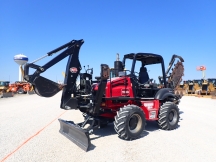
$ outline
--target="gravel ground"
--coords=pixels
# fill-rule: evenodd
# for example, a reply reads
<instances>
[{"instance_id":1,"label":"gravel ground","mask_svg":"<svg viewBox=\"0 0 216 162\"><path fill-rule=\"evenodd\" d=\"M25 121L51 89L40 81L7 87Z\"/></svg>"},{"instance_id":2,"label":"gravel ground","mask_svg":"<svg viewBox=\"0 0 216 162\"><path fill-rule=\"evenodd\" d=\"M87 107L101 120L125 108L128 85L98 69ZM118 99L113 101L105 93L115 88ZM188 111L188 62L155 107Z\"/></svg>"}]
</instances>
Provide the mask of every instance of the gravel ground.
<instances>
[{"instance_id":1,"label":"gravel ground","mask_svg":"<svg viewBox=\"0 0 216 162\"><path fill-rule=\"evenodd\" d=\"M132 141L124 141L118 138L111 124L106 128L95 131L95 135L91 135L92 146L90 151L85 152L59 133L59 123L57 118L72 120L79 122L83 120L81 113L75 110L65 111L59 108L61 93L51 98L43 98L36 95L22 95L11 98L6 98L0 99L0 160L4 159L7 155L13 152L5 161L10 162L34 162L38 161L49 162L57 161L72 162L92 161L109 162L116 161L121 162L128 162L132 161L141 162L155 161L160 162L165 161L188 162L195 161L197 162L216 161L216 120L215 116L216 112L216 100L184 96L179 106L181 111L181 118L178 129L171 131L165 131L158 129L157 122L148 122L145 130L139 139ZM37 133L40 129L44 129L41 132ZM22 145L19 149L16 148Z\"/></svg>"}]
</instances>

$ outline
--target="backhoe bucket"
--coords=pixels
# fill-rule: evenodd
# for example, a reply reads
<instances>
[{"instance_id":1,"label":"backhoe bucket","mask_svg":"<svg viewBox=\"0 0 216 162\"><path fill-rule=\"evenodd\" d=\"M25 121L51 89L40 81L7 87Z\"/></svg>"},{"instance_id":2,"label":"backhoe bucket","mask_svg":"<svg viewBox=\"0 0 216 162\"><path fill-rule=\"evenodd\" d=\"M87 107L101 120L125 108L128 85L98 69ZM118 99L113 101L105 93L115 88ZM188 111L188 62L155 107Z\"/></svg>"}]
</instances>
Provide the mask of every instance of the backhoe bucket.
<instances>
[{"instance_id":1,"label":"backhoe bucket","mask_svg":"<svg viewBox=\"0 0 216 162\"><path fill-rule=\"evenodd\" d=\"M45 78L41 76L38 76L38 77L34 79L33 84L34 90L37 95L44 97L51 97L58 93L62 88L60 84L57 83Z\"/></svg>"},{"instance_id":2,"label":"backhoe bucket","mask_svg":"<svg viewBox=\"0 0 216 162\"><path fill-rule=\"evenodd\" d=\"M67 121L60 119L58 119L60 123L60 128L59 132L70 140L74 143L79 147L85 151L88 151L89 147L91 144L90 140L89 133L88 131L83 129L77 125L73 122L71 121Z\"/></svg>"},{"instance_id":3,"label":"backhoe bucket","mask_svg":"<svg viewBox=\"0 0 216 162\"><path fill-rule=\"evenodd\" d=\"M2 94L2 98L13 97L14 95L14 93L12 92L7 92Z\"/></svg>"}]
</instances>

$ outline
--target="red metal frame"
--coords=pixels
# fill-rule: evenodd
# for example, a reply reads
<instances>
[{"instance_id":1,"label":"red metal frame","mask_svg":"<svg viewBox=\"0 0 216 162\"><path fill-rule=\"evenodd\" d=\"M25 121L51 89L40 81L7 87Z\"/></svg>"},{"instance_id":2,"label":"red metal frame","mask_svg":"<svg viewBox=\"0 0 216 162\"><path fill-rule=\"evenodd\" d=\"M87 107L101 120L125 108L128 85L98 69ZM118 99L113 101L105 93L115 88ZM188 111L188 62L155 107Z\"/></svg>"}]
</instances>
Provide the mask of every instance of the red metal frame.
<instances>
[{"instance_id":1,"label":"red metal frame","mask_svg":"<svg viewBox=\"0 0 216 162\"><path fill-rule=\"evenodd\" d=\"M112 78L112 83L110 82L107 83L105 97L106 99L109 98L109 100L107 100L101 105L105 111L106 109L112 110L112 112L110 113L104 113L99 116L110 118L114 118L116 114L116 113L119 109L120 108L125 106L126 105L133 104L138 106L143 110L145 114L146 120L158 120L158 112L160 105L160 104L159 100L151 99L153 100L146 99L144 98L140 100L141 104L142 105L137 105L137 102L131 98L135 98L134 97L131 80L130 77L121 77L117 78ZM122 100L122 102L115 103L115 100L112 100L112 98L117 98L120 97L127 97L132 99L126 100ZM150 118L150 113L155 113L155 117L154 118ZM97 84L94 88L94 90L97 90L98 88ZM126 91L128 93L125 93L125 89ZM118 101L122 99L117 99ZM110 89L111 87L111 91Z\"/></svg>"}]
</instances>

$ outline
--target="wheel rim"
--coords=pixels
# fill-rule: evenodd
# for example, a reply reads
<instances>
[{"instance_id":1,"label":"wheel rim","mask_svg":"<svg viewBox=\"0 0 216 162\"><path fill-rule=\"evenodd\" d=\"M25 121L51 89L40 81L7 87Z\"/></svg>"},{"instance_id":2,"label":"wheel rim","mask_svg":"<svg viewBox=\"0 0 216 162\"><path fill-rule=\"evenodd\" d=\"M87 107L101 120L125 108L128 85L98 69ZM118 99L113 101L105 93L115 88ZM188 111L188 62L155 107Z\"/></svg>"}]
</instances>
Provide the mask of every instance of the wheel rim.
<instances>
[{"instance_id":1,"label":"wheel rim","mask_svg":"<svg viewBox=\"0 0 216 162\"><path fill-rule=\"evenodd\" d=\"M177 111L174 109L172 109L168 115L168 119L170 124L173 125L177 122L178 114L177 116Z\"/></svg>"},{"instance_id":2,"label":"wheel rim","mask_svg":"<svg viewBox=\"0 0 216 162\"><path fill-rule=\"evenodd\" d=\"M130 119L129 122L129 126L128 124L129 130L130 132L135 133L136 133L141 129L142 125L142 120L140 116L141 115L135 114L133 114Z\"/></svg>"},{"instance_id":3,"label":"wheel rim","mask_svg":"<svg viewBox=\"0 0 216 162\"><path fill-rule=\"evenodd\" d=\"M18 93L24 93L24 91L21 87L19 90L18 88Z\"/></svg>"}]
</instances>

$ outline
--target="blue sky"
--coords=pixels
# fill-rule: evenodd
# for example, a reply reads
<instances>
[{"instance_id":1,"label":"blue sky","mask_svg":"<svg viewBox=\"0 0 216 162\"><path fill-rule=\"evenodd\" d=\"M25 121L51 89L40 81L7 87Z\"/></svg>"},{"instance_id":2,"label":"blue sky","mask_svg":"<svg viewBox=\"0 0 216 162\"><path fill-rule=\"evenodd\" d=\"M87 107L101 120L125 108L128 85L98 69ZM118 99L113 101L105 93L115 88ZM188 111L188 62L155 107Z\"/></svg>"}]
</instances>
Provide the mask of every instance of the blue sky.
<instances>
[{"instance_id":1,"label":"blue sky","mask_svg":"<svg viewBox=\"0 0 216 162\"><path fill-rule=\"evenodd\" d=\"M120 54L121 60L123 55L128 53L147 52L163 55L166 68L173 53L184 57L185 75L183 79L198 79L202 77L202 73L195 70L197 66L204 65L207 67L206 74L206 78L216 77L216 66L215 62L216 50L216 1L212 0L135 0L63 0L39 0L35 1L19 0L0 0L0 6L0 68L1 72L0 76L0 80L9 80L12 82L18 80L18 66L13 60L13 56L21 53L29 57L30 62L44 55L48 52L74 39L84 39L85 42L80 51L80 60L82 65L89 65L94 68L94 76L98 76L100 72L100 64L103 63L113 66L113 62L116 58L116 53ZM63 80L62 71L65 71L66 59L60 62L46 71L43 75L52 80ZM152 66L149 73L150 77L156 79L162 73ZM54 57L52 56L36 63L42 65Z\"/></svg>"}]
</instances>

